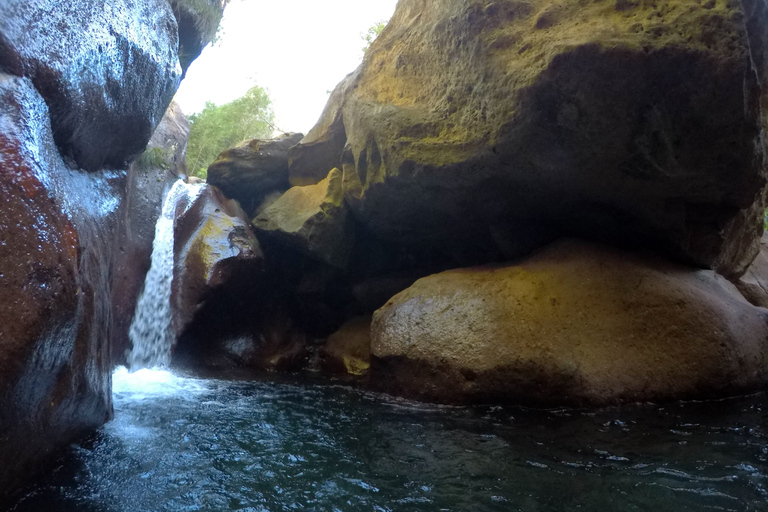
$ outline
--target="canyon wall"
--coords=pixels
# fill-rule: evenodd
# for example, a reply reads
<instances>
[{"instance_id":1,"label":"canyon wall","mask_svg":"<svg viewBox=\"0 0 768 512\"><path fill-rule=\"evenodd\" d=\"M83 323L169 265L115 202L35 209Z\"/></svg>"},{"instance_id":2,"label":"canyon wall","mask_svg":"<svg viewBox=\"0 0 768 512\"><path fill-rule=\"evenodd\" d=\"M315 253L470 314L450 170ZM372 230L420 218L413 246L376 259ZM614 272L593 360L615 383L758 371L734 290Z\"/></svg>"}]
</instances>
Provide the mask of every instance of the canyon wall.
<instances>
[{"instance_id":1,"label":"canyon wall","mask_svg":"<svg viewBox=\"0 0 768 512\"><path fill-rule=\"evenodd\" d=\"M111 341L122 312L113 306L113 297L125 291L116 276L126 260L117 251L132 234L126 231L127 194L156 194L158 201L163 189L136 191L128 188L138 180L125 172L130 162L142 152L172 99L182 75L178 54L180 26L168 0L52 1L31 2L10 0L0 4L0 221L0 496L10 493L33 472L43 470L56 450L108 420L111 415ZM127 303L135 301L134 290L122 298Z\"/></svg>"}]
</instances>

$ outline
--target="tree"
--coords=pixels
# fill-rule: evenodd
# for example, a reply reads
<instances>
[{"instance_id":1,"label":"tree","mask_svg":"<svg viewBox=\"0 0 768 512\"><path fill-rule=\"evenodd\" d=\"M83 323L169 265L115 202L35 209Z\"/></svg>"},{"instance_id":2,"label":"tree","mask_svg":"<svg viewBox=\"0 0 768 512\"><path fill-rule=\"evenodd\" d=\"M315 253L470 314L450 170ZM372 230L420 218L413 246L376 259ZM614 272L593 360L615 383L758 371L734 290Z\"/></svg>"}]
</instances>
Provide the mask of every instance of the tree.
<instances>
[{"instance_id":1,"label":"tree","mask_svg":"<svg viewBox=\"0 0 768 512\"><path fill-rule=\"evenodd\" d=\"M385 21L380 21L369 27L365 33L361 35L362 38L366 45L363 48L363 53L366 53L370 47L372 43L376 38L383 30L386 26L387 22Z\"/></svg>"},{"instance_id":2,"label":"tree","mask_svg":"<svg viewBox=\"0 0 768 512\"><path fill-rule=\"evenodd\" d=\"M246 139L269 137L274 130L274 114L271 107L271 101L266 91L258 86L254 86L242 97L224 105L216 105L208 101L205 107L200 113L189 116L191 126L187 152L187 167L190 175L206 178L207 168L216 158L220 152L233 146Z\"/></svg>"}]
</instances>

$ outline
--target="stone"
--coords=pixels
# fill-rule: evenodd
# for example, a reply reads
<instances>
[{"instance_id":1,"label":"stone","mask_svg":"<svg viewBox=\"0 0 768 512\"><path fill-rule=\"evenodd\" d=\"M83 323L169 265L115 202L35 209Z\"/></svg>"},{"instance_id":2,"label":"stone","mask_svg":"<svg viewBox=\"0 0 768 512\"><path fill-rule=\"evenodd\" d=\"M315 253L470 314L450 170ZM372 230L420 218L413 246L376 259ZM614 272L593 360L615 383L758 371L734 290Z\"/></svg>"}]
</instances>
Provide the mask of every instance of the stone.
<instances>
[{"instance_id":1,"label":"stone","mask_svg":"<svg viewBox=\"0 0 768 512\"><path fill-rule=\"evenodd\" d=\"M32 2L24 0L6 0L0 3L0 67L10 73L30 78L48 105L55 141L63 156L87 171L97 171L103 168L124 169L127 162L141 153L175 94L181 75L178 57L178 26L167 0L110 0L105 2L44 0Z\"/></svg>"},{"instance_id":2,"label":"stone","mask_svg":"<svg viewBox=\"0 0 768 512\"><path fill-rule=\"evenodd\" d=\"M320 353L321 367L324 371L332 373L343 373L356 376L364 375L370 367L370 337L371 315L351 318L337 331L328 337L327 341L321 348Z\"/></svg>"},{"instance_id":3,"label":"stone","mask_svg":"<svg viewBox=\"0 0 768 512\"><path fill-rule=\"evenodd\" d=\"M366 54L362 65L334 91L319 123L289 155L291 179L311 182L340 160L344 174L345 199L356 219L380 237L443 252L481 251L489 262L498 251L506 258L518 257L564 234L633 247L652 247L668 256L731 276L741 275L757 253L764 202L766 136L763 125L768 9L764 1L745 0L704 5L697 0L650 2L607 2L447 0L443 2L400 1L393 17Z\"/></svg>"},{"instance_id":4,"label":"stone","mask_svg":"<svg viewBox=\"0 0 768 512\"><path fill-rule=\"evenodd\" d=\"M768 234L764 234L760 242L760 252L745 273L740 279L734 281L735 285L745 298L754 305L759 307L768 308Z\"/></svg>"},{"instance_id":5,"label":"stone","mask_svg":"<svg viewBox=\"0 0 768 512\"><path fill-rule=\"evenodd\" d=\"M374 314L371 330L371 383L380 390L421 399L455 403L506 403L600 405L627 402L706 398L754 390L768 382L768 310L750 305L725 278L709 270L699 270L590 243L564 239L516 264L457 269L426 277L393 298Z\"/></svg>"},{"instance_id":6,"label":"stone","mask_svg":"<svg viewBox=\"0 0 768 512\"><path fill-rule=\"evenodd\" d=\"M219 371L242 369L253 371L297 371L304 367L307 359L307 339L286 314L284 309L261 305L258 311L253 312L258 328L240 331L231 331L225 325L223 329L209 329L209 324L198 322L195 327L199 325L207 335L206 337L185 335L180 341L173 359L174 366L198 369L213 369ZM202 316L211 315L211 310L203 310ZM227 313L221 309L216 309L218 315ZM234 321L239 322L241 317Z\"/></svg>"},{"instance_id":7,"label":"stone","mask_svg":"<svg viewBox=\"0 0 768 512\"><path fill-rule=\"evenodd\" d=\"M342 199L342 172L334 168L325 179L315 185L300 187L293 187L262 211L252 222L258 234L263 234L293 248L310 257L334 267L343 268L347 265L353 241L353 234Z\"/></svg>"},{"instance_id":8,"label":"stone","mask_svg":"<svg viewBox=\"0 0 768 512\"><path fill-rule=\"evenodd\" d=\"M58 153L49 122L47 106L29 79L0 74L0 256L0 501L33 473L45 470L54 451L103 424L112 416L109 342L111 331L110 298L114 243L125 172L106 172L95 174L68 169Z\"/></svg>"},{"instance_id":9,"label":"stone","mask_svg":"<svg viewBox=\"0 0 768 512\"><path fill-rule=\"evenodd\" d=\"M341 168L341 157L347 138L344 127L341 109L346 90L345 85L353 80L346 78L332 93L319 121L299 143L288 150L289 179L291 186L305 186L317 184L326 177L328 171L334 168Z\"/></svg>"},{"instance_id":10,"label":"stone","mask_svg":"<svg viewBox=\"0 0 768 512\"><path fill-rule=\"evenodd\" d=\"M188 67L200 54L207 45L215 40L218 28L223 15L227 0L169 0L179 27L179 59L182 70L182 80L186 74Z\"/></svg>"},{"instance_id":11,"label":"stone","mask_svg":"<svg viewBox=\"0 0 768 512\"><path fill-rule=\"evenodd\" d=\"M290 188L288 177L288 150L302 139L302 134L292 133L270 140L256 139L246 141L233 148L223 151L209 167L207 173L207 182L219 188L228 197L238 200L243 208L250 214L255 210L268 194L276 191L283 192Z\"/></svg>"},{"instance_id":12,"label":"stone","mask_svg":"<svg viewBox=\"0 0 768 512\"><path fill-rule=\"evenodd\" d=\"M162 210L164 197L174 181L186 174L185 156L190 127L186 117L177 104L172 102L153 135L144 153L128 167L125 197L121 211L120 230L115 257L115 270L113 278L113 295L112 302L114 325L112 340L112 358L114 365L126 364L125 355L131 348L128 332L145 277L149 269L156 224Z\"/></svg>"},{"instance_id":13,"label":"stone","mask_svg":"<svg viewBox=\"0 0 768 512\"><path fill-rule=\"evenodd\" d=\"M172 328L177 338L181 336L190 324L206 299L217 289L239 285L241 281L251 283L258 277L263 264L263 253L249 225L248 219L235 201L226 199L220 191L210 185L201 185L202 190L184 212L176 220L174 230L174 274L171 300Z\"/></svg>"}]
</instances>

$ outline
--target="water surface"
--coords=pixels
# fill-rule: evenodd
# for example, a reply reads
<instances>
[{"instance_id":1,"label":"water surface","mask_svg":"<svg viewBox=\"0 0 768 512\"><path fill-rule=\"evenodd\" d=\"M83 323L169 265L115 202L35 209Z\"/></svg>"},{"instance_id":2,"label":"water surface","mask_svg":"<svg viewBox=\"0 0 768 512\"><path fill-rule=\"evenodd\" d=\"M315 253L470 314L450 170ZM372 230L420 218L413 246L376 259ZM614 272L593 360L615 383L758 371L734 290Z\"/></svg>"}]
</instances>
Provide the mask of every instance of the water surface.
<instances>
[{"instance_id":1,"label":"water surface","mask_svg":"<svg viewBox=\"0 0 768 512\"><path fill-rule=\"evenodd\" d=\"M713 402L626 406L593 412L490 407L447 407L421 404L335 385L306 383L221 381L180 377L168 372L145 370L132 374L119 369L114 378L116 419L103 427L93 441L73 447L53 474L30 490L13 510L20 511L359 511L614 511L768 511L768 401L764 394Z\"/></svg>"}]
</instances>

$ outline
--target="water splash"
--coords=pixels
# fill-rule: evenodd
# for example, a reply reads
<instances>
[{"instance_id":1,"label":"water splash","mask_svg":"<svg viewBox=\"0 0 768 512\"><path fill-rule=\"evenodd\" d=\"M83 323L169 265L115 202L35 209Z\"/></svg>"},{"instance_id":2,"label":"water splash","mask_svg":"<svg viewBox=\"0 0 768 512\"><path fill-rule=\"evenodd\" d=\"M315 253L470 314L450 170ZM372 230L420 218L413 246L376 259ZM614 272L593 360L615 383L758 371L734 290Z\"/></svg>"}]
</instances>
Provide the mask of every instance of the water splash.
<instances>
[{"instance_id":1,"label":"water splash","mask_svg":"<svg viewBox=\"0 0 768 512\"><path fill-rule=\"evenodd\" d=\"M173 335L171 327L171 307L170 300L173 275L174 221L179 205L186 211L203 188L199 185L190 185L179 179L171 188L165 199L161 215L157 221L150 268L147 274L144 286L138 301L135 314L129 330L129 335L133 348L128 357L128 364L132 371L144 368L167 366L170 361L170 351L173 344Z\"/></svg>"}]
</instances>

